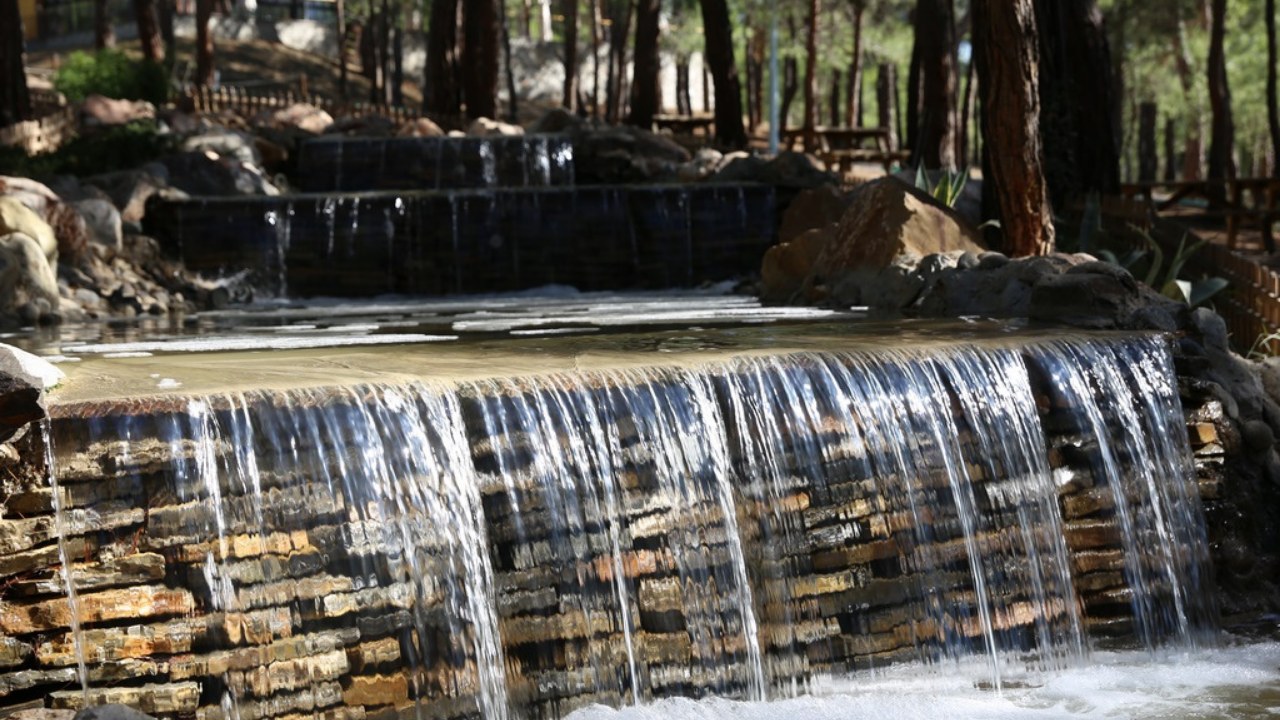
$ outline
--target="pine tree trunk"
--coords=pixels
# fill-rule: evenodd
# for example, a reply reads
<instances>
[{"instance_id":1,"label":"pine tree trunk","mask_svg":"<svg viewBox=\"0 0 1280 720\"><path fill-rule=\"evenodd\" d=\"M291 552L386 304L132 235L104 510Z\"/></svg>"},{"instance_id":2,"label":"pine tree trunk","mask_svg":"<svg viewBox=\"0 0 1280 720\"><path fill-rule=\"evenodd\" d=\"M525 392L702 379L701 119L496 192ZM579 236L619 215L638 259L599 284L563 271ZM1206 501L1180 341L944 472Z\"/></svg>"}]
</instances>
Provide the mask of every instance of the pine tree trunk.
<instances>
[{"instance_id":1,"label":"pine tree trunk","mask_svg":"<svg viewBox=\"0 0 1280 720\"><path fill-rule=\"evenodd\" d=\"M1163 180L1170 183L1176 182L1178 165L1177 161L1176 138L1176 124L1173 118L1168 118L1166 122L1164 136L1165 164Z\"/></svg>"},{"instance_id":2,"label":"pine tree trunk","mask_svg":"<svg viewBox=\"0 0 1280 720\"><path fill-rule=\"evenodd\" d=\"M458 33L458 0L432 0L428 32L423 112L453 123L461 115L460 94L457 71Z\"/></svg>"},{"instance_id":3,"label":"pine tree trunk","mask_svg":"<svg viewBox=\"0 0 1280 720\"><path fill-rule=\"evenodd\" d=\"M160 33L155 0L134 0L133 5L140 46L145 60L158 63L163 62L165 57L165 49Z\"/></svg>"},{"instance_id":4,"label":"pine tree trunk","mask_svg":"<svg viewBox=\"0 0 1280 720\"><path fill-rule=\"evenodd\" d=\"M862 49L865 5L863 0L851 0L853 5L853 38L852 57L849 69L845 114L851 127L862 127L863 54Z\"/></svg>"},{"instance_id":5,"label":"pine tree trunk","mask_svg":"<svg viewBox=\"0 0 1280 720\"><path fill-rule=\"evenodd\" d=\"M25 40L23 24L17 0L0 0L0 127L6 127L31 118L30 96L25 74Z\"/></svg>"},{"instance_id":6,"label":"pine tree trunk","mask_svg":"<svg viewBox=\"0 0 1280 720\"><path fill-rule=\"evenodd\" d=\"M1200 180L1204 175L1203 140L1203 109L1201 97L1196 91L1192 57L1186 39L1186 22L1179 14L1176 23L1176 31L1173 37L1175 63L1188 113L1188 122L1185 133L1185 145L1183 163L1183 180L1188 181ZM1174 12L1179 12L1175 6Z\"/></svg>"},{"instance_id":7,"label":"pine tree trunk","mask_svg":"<svg viewBox=\"0 0 1280 720\"><path fill-rule=\"evenodd\" d=\"M1090 193L1113 194L1120 190L1120 128L1114 125L1116 97L1112 95L1112 86L1096 79L1106 77L1112 64L1101 12L1095 0L1035 0L1040 40L1041 73L1040 78L1042 116L1041 133L1051 200L1056 206ZM1154 154L1155 125L1153 119L1151 141ZM1149 170L1154 181L1156 169L1154 165Z\"/></svg>"},{"instance_id":8,"label":"pine tree trunk","mask_svg":"<svg viewBox=\"0 0 1280 720\"><path fill-rule=\"evenodd\" d=\"M1139 182L1151 183L1155 181L1158 165L1156 130L1158 119L1158 106L1152 102L1143 102L1139 110Z\"/></svg>"},{"instance_id":9,"label":"pine tree trunk","mask_svg":"<svg viewBox=\"0 0 1280 720\"><path fill-rule=\"evenodd\" d=\"M927 168L955 169L957 76L955 53L955 27L952 0L919 0L916 7L915 44L916 50L913 55L918 63L918 94L913 96L916 119L912 163Z\"/></svg>"},{"instance_id":10,"label":"pine tree trunk","mask_svg":"<svg viewBox=\"0 0 1280 720\"><path fill-rule=\"evenodd\" d=\"M690 74L688 58L681 57L677 60L676 69L676 94L677 114L687 116L692 114L690 87Z\"/></svg>"},{"instance_id":11,"label":"pine tree trunk","mask_svg":"<svg viewBox=\"0 0 1280 720\"><path fill-rule=\"evenodd\" d=\"M197 37L196 44L197 66L195 78L195 83L208 87L212 87L214 83L214 45L210 25L214 0L196 0L196 21Z\"/></svg>"},{"instance_id":12,"label":"pine tree trunk","mask_svg":"<svg viewBox=\"0 0 1280 720\"><path fill-rule=\"evenodd\" d=\"M394 31L392 53L392 62L390 104L396 106L403 106L404 62L403 37L404 30L397 27Z\"/></svg>"},{"instance_id":13,"label":"pine tree trunk","mask_svg":"<svg viewBox=\"0 0 1280 720\"><path fill-rule=\"evenodd\" d=\"M497 118L497 94L500 66L500 31L497 0L467 0L463 22L464 36L461 60L463 95L467 119L486 118Z\"/></svg>"},{"instance_id":14,"label":"pine tree trunk","mask_svg":"<svg viewBox=\"0 0 1280 720\"><path fill-rule=\"evenodd\" d=\"M175 57L176 49L176 36L174 24L174 17L176 13L176 0L158 0L156 7L158 13L159 31L163 41L166 57L171 58Z\"/></svg>"},{"instance_id":15,"label":"pine tree trunk","mask_svg":"<svg viewBox=\"0 0 1280 720\"><path fill-rule=\"evenodd\" d=\"M814 131L818 124L817 75L816 71L818 31L817 24L819 9L818 0L809 0L806 35L806 61L804 81L804 123L805 149L810 152L815 152L818 148L817 136Z\"/></svg>"},{"instance_id":16,"label":"pine tree trunk","mask_svg":"<svg viewBox=\"0 0 1280 720\"><path fill-rule=\"evenodd\" d=\"M957 163L968 163L968 159L971 155L970 137L976 102L975 62L971 58L966 69L963 94L961 101L961 118L958 133Z\"/></svg>"},{"instance_id":17,"label":"pine tree trunk","mask_svg":"<svg viewBox=\"0 0 1280 720\"><path fill-rule=\"evenodd\" d=\"M717 142L722 146L735 149L746 148L748 140L743 124L741 93L734 60L732 28L726 0L700 0L703 18L706 59L713 77L715 96L714 111Z\"/></svg>"},{"instance_id":18,"label":"pine tree trunk","mask_svg":"<svg viewBox=\"0 0 1280 720\"><path fill-rule=\"evenodd\" d=\"M1042 165L1043 161L1038 127L1040 118L1038 77L1039 67L1036 20L1031 0L973 0L974 49L983 100L982 120L987 174L983 192L991 193L998 210L1004 249L1008 254L1019 256L1048 254L1054 248L1054 228Z\"/></svg>"},{"instance_id":19,"label":"pine tree trunk","mask_svg":"<svg viewBox=\"0 0 1280 720\"><path fill-rule=\"evenodd\" d=\"M619 122L623 115L627 62L627 44L630 33L630 22L632 7L630 0L619 0L611 4L611 9L609 74L607 82L606 121L612 124Z\"/></svg>"},{"instance_id":20,"label":"pine tree trunk","mask_svg":"<svg viewBox=\"0 0 1280 720\"><path fill-rule=\"evenodd\" d=\"M637 4L634 58L634 79L631 100L630 124L647 129L652 127L654 115L659 112L661 103L659 77L660 71L659 42L660 0L642 0Z\"/></svg>"},{"instance_id":21,"label":"pine tree trunk","mask_svg":"<svg viewBox=\"0 0 1280 720\"><path fill-rule=\"evenodd\" d=\"M897 79L895 65L884 63L879 66L876 87L878 118L879 126L886 129L888 133L886 143L889 149L896 151L899 146L899 137L897 131L898 124L896 115L897 105L895 98L897 91Z\"/></svg>"},{"instance_id":22,"label":"pine tree trunk","mask_svg":"<svg viewBox=\"0 0 1280 720\"><path fill-rule=\"evenodd\" d=\"M109 0L94 0L95 22L95 49L113 48L116 46L116 38Z\"/></svg>"},{"instance_id":23,"label":"pine tree trunk","mask_svg":"<svg viewBox=\"0 0 1280 720\"><path fill-rule=\"evenodd\" d=\"M344 103L347 97L348 81L348 55L347 28L345 20L345 0L335 0L335 14L340 73L339 78L339 101Z\"/></svg>"},{"instance_id":24,"label":"pine tree trunk","mask_svg":"<svg viewBox=\"0 0 1280 720\"><path fill-rule=\"evenodd\" d=\"M561 11L564 16L564 55L565 77L562 103L563 107L571 111L575 110L578 91L578 77L577 73L578 63L577 39L578 31L578 0L561 0Z\"/></svg>"},{"instance_id":25,"label":"pine tree trunk","mask_svg":"<svg viewBox=\"0 0 1280 720\"><path fill-rule=\"evenodd\" d=\"M790 110L795 98L799 91L799 72L797 60L793 57L788 57L784 59L783 76L783 95L779 113L780 130L784 129L789 125Z\"/></svg>"},{"instance_id":26,"label":"pine tree trunk","mask_svg":"<svg viewBox=\"0 0 1280 720\"><path fill-rule=\"evenodd\" d=\"M1277 69L1278 55L1275 13L1275 0L1266 0L1264 13L1268 47L1268 62L1266 88L1269 132L1273 161L1273 172L1278 172L1275 167L1280 166L1280 100L1277 88Z\"/></svg>"},{"instance_id":27,"label":"pine tree trunk","mask_svg":"<svg viewBox=\"0 0 1280 720\"><path fill-rule=\"evenodd\" d=\"M1212 116L1212 130L1208 164L1208 178L1212 180L1232 179L1237 175L1233 156L1235 139L1231 103L1231 96L1227 77L1224 47L1227 0L1212 0L1210 43L1208 58L1208 85ZM1212 189L1215 196L1225 197L1225 192L1221 185Z\"/></svg>"},{"instance_id":28,"label":"pine tree trunk","mask_svg":"<svg viewBox=\"0 0 1280 720\"><path fill-rule=\"evenodd\" d=\"M841 110L840 104L842 76L840 70L837 68L832 70L832 77L829 100L829 125L834 128L840 126Z\"/></svg>"},{"instance_id":29,"label":"pine tree trunk","mask_svg":"<svg viewBox=\"0 0 1280 720\"><path fill-rule=\"evenodd\" d=\"M505 78L508 95L508 111L506 116L507 122L518 123L519 118L517 88L514 75L510 31L506 11L506 5L505 0L501 0L500 9L500 20L502 32L503 55L505 63ZM526 0L525 8L526 18L525 37L528 38L528 26L527 19L529 8Z\"/></svg>"}]
</instances>

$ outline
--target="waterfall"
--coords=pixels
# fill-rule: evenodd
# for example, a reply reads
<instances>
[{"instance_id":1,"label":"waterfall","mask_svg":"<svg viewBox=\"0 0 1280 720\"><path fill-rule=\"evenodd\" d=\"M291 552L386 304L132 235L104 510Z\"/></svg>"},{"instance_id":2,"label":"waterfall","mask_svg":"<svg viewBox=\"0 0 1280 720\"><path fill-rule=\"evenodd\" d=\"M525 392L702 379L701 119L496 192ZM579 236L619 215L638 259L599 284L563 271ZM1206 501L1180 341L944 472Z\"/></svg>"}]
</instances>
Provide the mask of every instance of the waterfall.
<instances>
[{"instance_id":1,"label":"waterfall","mask_svg":"<svg viewBox=\"0 0 1280 720\"><path fill-rule=\"evenodd\" d=\"M686 363L438 384L426 382L159 399L95 407L53 406L58 481L68 492L62 540L95 535L102 557L160 554L166 567L139 589L159 599L111 621L81 609L82 629L58 624L26 598L0 616L5 634L44 633L89 661L88 698L132 686L203 718L253 719L323 709L337 718L392 711L403 717L557 718L588 704L633 705L672 695L776 699L803 693L820 679L904 662L945 668L964 658L984 657L997 688L1008 674L1057 670L1086 660L1098 630L1126 626L1144 648L1211 643L1214 624L1204 527L1168 350L1160 337L1141 335L744 356L696 366ZM96 526L84 511L105 498L146 509L145 520ZM163 657L163 671L119 677L123 663ZM98 608L118 588L78 593L80 607Z\"/></svg>"}]
</instances>

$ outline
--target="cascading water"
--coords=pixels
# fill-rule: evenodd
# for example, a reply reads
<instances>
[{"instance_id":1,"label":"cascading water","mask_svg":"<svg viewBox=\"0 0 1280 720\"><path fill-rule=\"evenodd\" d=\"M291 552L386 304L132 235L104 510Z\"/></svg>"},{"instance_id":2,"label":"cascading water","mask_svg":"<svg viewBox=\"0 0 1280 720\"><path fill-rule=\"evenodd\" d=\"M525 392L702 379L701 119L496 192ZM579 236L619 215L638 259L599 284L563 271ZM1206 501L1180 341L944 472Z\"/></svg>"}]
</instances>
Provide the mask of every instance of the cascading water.
<instances>
[{"instance_id":1,"label":"cascading water","mask_svg":"<svg viewBox=\"0 0 1280 720\"><path fill-rule=\"evenodd\" d=\"M139 591L153 599L123 625L118 619L55 640L89 658L90 699L130 686L173 703L173 712L246 720L320 710L337 719L390 711L400 717L558 717L591 703L629 706L668 696L788 697L841 673L905 662L948 664L984 656L995 685L1008 673L1067 667L1088 655L1092 628L1128 621L1143 648L1206 642L1216 620L1206 580L1206 542L1167 350L1159 337L1137 336L740 357L705 365L586 371L435 385L414 384L215 395L91 411L81 405L53 407L59 478L75 508L103 496L147 509L144 521L95 530L100 554L159 553L166 569ZM35 605L0 612L0 629L10 635L66 631ZM163 670L121 677L119 664L163 657ZM110 589L79 598L96 609Z\"/></svg>"}]
</instances>

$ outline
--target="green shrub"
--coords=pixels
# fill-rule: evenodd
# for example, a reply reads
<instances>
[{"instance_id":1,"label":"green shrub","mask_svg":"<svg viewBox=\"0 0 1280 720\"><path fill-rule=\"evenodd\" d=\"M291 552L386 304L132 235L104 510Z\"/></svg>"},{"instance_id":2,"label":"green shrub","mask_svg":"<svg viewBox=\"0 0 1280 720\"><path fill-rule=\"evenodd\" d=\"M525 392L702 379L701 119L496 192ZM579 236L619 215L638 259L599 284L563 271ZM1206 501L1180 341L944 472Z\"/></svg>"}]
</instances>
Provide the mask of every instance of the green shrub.
<instances>
[{"instance_id":1,"label":"green shrub","mask_svg":"<svg viewBox=\"0 0 1280 720\"><path fill-rule=\"evenodd\" d=\"M71 54L55 74L54 87L72 101L82 101L87 95L95 93L117 99L144 100L160 105L167 99L169 86L167 73L162 65L150 61L131 58L120 50L106 49L91 53L78 51Z\"/></svg>"},{"instance_id":2,"label":"green shrub","mask_svg":"<svg viewBox=\"0 0 1280 720\"><path fill-rule=\"evenodd\" d=\"M28 157L20 150L0 151L0 173L37 178L47 178L55 175L70 174L82 177L136 167L151 161L173 150L171 136L158 134L153 121L138 121L126 125L106 127L86 135L78 136L55 151Z\"/></svg>"}]
</instances>

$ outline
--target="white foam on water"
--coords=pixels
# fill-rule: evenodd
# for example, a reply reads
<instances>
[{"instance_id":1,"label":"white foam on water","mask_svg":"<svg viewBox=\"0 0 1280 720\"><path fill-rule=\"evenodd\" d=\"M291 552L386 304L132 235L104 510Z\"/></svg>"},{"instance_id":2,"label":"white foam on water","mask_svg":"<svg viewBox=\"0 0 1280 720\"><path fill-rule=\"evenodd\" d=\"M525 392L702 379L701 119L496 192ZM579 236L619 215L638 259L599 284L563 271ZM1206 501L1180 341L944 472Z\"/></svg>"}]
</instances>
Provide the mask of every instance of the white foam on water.
<instances>
[{"instance_id":1,"label":"white foam on water","mask_svg":"<svg viewBox=\"0 0 1280 720\"><path fill-rule=\"evenodd\" d=\"M1024 677L1006 675L1006 688L999 692L989 689L989 666L982 660L928 669L917 666L898 666L879 672L817 683L812 695L768 702L746 702L714 698L700 700L672 699L619 710L594 705L569 715L572 720L855 720L999 720L1005 718L1068 720L1079 718L1159 719L1168 718L1263 718L1280 716L1280 643L1266 642L1157 658L1142 652L1099 652L1093 654L1093 664L1054 673Z\"/></svg>"}]
</instances>

